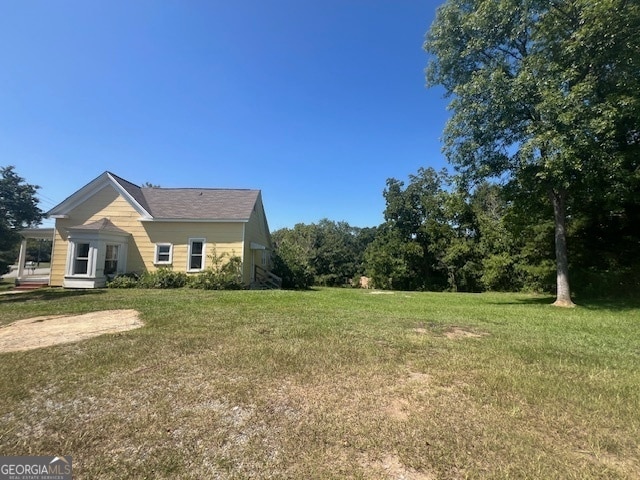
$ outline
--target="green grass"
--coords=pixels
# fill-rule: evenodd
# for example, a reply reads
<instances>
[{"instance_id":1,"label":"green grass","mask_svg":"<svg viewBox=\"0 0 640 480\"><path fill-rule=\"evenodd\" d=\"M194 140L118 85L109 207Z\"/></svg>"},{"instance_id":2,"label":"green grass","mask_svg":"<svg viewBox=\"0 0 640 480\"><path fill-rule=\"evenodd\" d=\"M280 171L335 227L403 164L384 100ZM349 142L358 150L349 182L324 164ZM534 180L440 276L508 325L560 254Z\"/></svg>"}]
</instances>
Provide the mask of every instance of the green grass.
<instances>
[{"instance_id":1,"label":"green grass","mask_svg":"<svg viewBox=\"0 0 640 480\"><path fill-rule=\"evenodd\" d=\"M323 289L304 292L272 291L208 292L204 291L104 290L82 292L55 290L0 296L0 323L47 314L79 313L114 308L137 308L146 324L145 328L38 350L0 354L0 451L2 455L73 455L75 479L168 478L305 478L410 479L488 478L611 479L640 477L640 307L633 303L590 303L575 309L554 309L549 297L508 294L471 294L397 293L376 295L361 290Z\"/></svg>"}]
</instances>

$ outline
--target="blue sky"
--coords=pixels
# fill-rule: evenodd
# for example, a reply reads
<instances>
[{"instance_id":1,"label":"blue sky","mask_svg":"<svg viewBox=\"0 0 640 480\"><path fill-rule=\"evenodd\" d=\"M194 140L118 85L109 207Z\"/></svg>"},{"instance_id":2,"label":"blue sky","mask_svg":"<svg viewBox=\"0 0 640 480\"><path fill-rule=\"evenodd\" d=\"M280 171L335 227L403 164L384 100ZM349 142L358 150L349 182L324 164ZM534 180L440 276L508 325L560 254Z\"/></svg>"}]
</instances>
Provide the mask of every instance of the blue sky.
<instances>
[{"instance_id":1,"label":"blue sky","mask_svg":"<svg viewBox=\"0 0 640 480\"><path fill-rule=\"evenodd\" d=\"M261 188L271 231L326 218L362 227L379 225L383 220L385 180L390 177L404 179L422 166L445 167L440 140L448 114L441 90L425 88L424 69L428 59L421 46L440 0L336 0L130 1L110 0L0 1L0 166L15 165L17 173L40 188L41 209L48 210L107 169L136 184L148 182L167 187Z\"/></svg>"}]
</instances>

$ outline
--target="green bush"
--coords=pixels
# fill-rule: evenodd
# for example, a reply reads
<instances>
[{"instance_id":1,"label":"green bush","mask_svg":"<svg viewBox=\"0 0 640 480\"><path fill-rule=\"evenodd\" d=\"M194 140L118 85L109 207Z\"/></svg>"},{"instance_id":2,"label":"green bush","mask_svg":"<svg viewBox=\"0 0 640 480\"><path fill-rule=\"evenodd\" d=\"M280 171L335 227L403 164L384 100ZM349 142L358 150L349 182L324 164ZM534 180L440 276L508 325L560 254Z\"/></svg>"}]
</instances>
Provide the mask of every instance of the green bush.
<instances>
[{"instance_id":1,"label":"green bush","mask_svg":"<svg viewBox=\"0 0 640 480\"><path fill-rule=\"evenodd\" d=\"M278 246L273 259L273 273L282 278L282 284L283 288L294 289L305 289L311 287L314 281L313 269L305 257L302 247L298 244L284 239Z\"/></svg>"},{"instance_id":2,"label":"green bush","mask_svg":"<svg viewBox=\"0 0 640 480\"><path fill-rule=\"evenodd\" d=\"M134 273L129 273L116 276L112 280L107 283L107 288L119 288L123 289L130 288L135 288L139 286L139 276Z\"/></svg>"},{"instance_id":3,"label":"green bush","mask_svg":"<svg viewBox=\"0 0 640 480\"><path fill-rule=\"evenodd\" d=\"M217 255L215 248L213 254L209 256L210 266L203 272L189 277L188 286L192 288L208 290L238 290L244 287L242 280L242 261L240 257L234 255L230 256L227 254ZM227 261L224 260L228 257Z\"/></svg>"},{"instance_id":4,"label":"green bush","mask_svg":"<svg viewBox=\"0 0 640 480\"><path fill-rule=\"evenodd\" d=\"M153 272L147 272L142 275L139 281L139 286L142 288L160 289L179 288L184 287L188 281L188 277L186 273L182 272L175 272L169 268L163 267Z\"/></svg>"}]
</instances>

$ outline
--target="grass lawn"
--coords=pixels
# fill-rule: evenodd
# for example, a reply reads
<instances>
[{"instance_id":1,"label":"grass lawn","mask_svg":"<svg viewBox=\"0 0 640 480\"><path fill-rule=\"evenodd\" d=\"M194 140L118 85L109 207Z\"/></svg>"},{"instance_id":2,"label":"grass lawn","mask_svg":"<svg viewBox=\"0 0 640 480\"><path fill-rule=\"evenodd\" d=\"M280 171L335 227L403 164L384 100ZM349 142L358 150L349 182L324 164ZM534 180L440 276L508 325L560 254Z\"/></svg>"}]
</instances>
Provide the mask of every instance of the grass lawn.
<instances>
[{"instance_id":1,"label":"grass lawn","mask_svg":"<svg viewBox=\"0 0 640 480\"><path fill-rule=\"evenodd\" d=\"M0 354L0 455L72 455L77 479L174 478L196 479L289 478L421 479L504 478L595 479L640 478L640 305L591 303L575 309L553 309L550 297L503 294L372 293L360 290L326 289L305 292L271 291L206 292L186 289L174 291L132 290L66 291L52 290L0 296L0 324L36 316L124 308L138 310L147 325L140 329L43 349Z\"/></svg>"}]
</instances>

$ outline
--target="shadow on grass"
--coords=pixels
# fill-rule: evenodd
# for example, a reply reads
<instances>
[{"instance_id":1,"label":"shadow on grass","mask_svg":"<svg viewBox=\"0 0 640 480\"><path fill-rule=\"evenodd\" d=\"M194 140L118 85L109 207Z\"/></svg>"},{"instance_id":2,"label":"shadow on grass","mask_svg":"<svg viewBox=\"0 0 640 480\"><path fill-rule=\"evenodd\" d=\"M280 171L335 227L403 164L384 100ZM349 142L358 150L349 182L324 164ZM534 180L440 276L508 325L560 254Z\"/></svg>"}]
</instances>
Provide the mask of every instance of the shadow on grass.
<instances>
[{"instance_id":1,"label":"shadow on grass","mask_svg":"<svg viewBox=\"0 0 640 480\"><path fill-rule=\"evenodd\" d=\"M621 297L599 298L578 298L574 301L581 307L592 310L606 310L623 311L640 309L640 294L638 297L634 296L634 297L627 296Z\"/></svg>"},{"instance_id":2,"label":"shadow on grass","mask_svg":"<svg viewBox=\"0 0 640 480\"><path fill-rule=\"evenodd\" d=\"M66 298L103 294L107 291L103 289L67 290L55 288L48 288L44 289L39 289L22 293L18 293L2 295L0 297L0 304L18 303L36 300L42 300L46 301L51 300L58 300Z\"/></svg>"},{"instance_id":3,"label":"shadow on grass","mask_svg":"<svg viewBox=\"0 0 640 480\"><path fill-rule=\"evenodd\" d=\"M535 296L527 297L523 296L523 297L513 299L512 297L507 301L501 301L487 302L494 305L551 305L555 301L555 297L551 296Z\"/></svg>"},{"instance_id":4,"label":"shadow on grass","mask_svg":"<svg viewBox=\"0 0 640 480\"><path fill-rule=\"evenodd\" d=\"M629 310L640 309L640 295L635 297L628 296L601 298L593 298L576 296L573 300L578 308L583 308L591 310L602 310L625 311ZM536 296L534 297L523 297L503 302L491 302L495 305L547 305L551 307L556 299L556 296Z\"/></svg>"}]
</instances>

